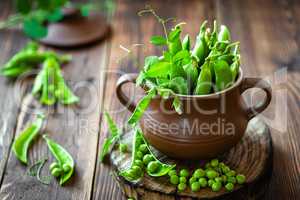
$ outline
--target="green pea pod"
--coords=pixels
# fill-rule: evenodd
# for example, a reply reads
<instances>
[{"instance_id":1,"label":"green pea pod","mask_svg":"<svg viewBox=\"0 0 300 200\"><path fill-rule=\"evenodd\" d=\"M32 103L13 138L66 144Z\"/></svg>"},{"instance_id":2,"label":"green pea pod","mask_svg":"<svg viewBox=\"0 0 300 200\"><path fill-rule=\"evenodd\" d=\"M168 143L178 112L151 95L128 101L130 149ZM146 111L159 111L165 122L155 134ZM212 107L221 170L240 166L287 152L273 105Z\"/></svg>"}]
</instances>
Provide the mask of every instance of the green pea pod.
<instances>
[{"instance_id":1,"label":"green pea pod","mask_svg":"<svg viewBox=\"0 0 300 200\"><path fill-rule=\"evenodd\" d=\"M233 63L234 55L232 54L224 54L220 56L219 55L218 60L224 60L225 61L230 65Z\"/></svg>"},{"instance_id":2,"label":"green pea pod","mask_svg":"<svg viewBox=\"0 0 300 200\"><path fill-rule=\"evenodd\" d=\"M37 51L39 47L38 43L33 41L29 42L26 44L26 46L20 51Z\"/></svg>"},{"instance_id":3,"label":"green pea pod","mask_svg":"<svg viewBox=\"0 0 300 200\"><path fill-rule=\"evenodd\" d=\"M42 73L42 90L41 95L40 102L46 105L52 105L56 102L55 91L55 83L56 79L55 68L56 61L52 58L47 58L49 59L46 59L43 65L43 70L39 73ZM40 76L37 76L37 78L40 78ZM35 81L38 82L38 81L39 80Z\"/></svg>"},{"instance_id":4,"label":"green pea pod","mask_svg":"<svg viewBox=\"0 0 300 200\"><path fill-rule=\"evenodd\" d=\"M209 94L211 90L212 84L212 77L211 73L210 64L207 62L202 65L200 74L198 78L196 88L194 90L194 94L197 95L202 95Z\"/></svg>"},{"instance_id":5,"label":"green pea pod","mask_svg":"<svg viewBox=\"0 0 300 200\"><path fill-rule=\"evenodd\" d=\"M238 60L237 60L231 64L230 68L232 75L232 81L235 81L237 76L239 72L239 65L240 65Z\"/></svg>"},{"instance_id":6,"label":"green pea pod","mask_svg":"<svg viewBox=\"0 0 300 200\"><path fill-rule=\"evenodd\" d=\"M200 28L200 31L196 39L196 42L192 52L192 56L198 59L199 66L200 64L201 66L204 62L206 55L207 57L208 51L208 47L205 40L205 30L207 22L208 21L204 21Z\"/></svg>"},{"instance_id":7,"label":"green pea pod","mask_svg":"<svg viewBox=\"0 0 300 200\"><path fill-rule=\"evenodd\" d=\"M231 39L230 35L230 32L228 28L226 27L228 26L222 25L221 24L220 31L218 34L218 41L229 41L229 43Z\"/></svg>"},{"instance_id":8,"label":"green pea pod","mask_svg":"<svg viewBox=\"0 0 300 200\"><path fill-rule=\"evenodd\" d=\"M187 50L190 51L190 45L191 41L190 43L190 38L188 34L184 37L184 38L182 42L182 48L183 50Z\"/></svg>"},{"instance_id":9,"label":"green pea pod","mask_svg":"<svg viewBox=\"0 0 300 200\"><path fill-rule=\"evenodd\" d=\"M142 130L138 129L136 131L140 136L143 140L146 145L148 150L153 157L154 159L159 165L158 169L154 172L149 171L147 167L147 174L153 177L160 177L165 175L169 173L168 172L175 168L177 166L174 164L166 164L157 159L156 157L151 150L149 145L143 136Z\"/></svg>"},{"instance_id":10,"label":"green pea pod","mask_svg":"<svg viewBox=\"0 0 300 200\"><path fill-rule=\"evenodd\" d=\"M36 137L42 126L44 115L40 114L37 117L36 121L35 121L20 134L16 139L13 144L13 151L16 156L19 160L25 164L27 164L27 157L28 149L31 143L35 137Z\"/></svg>"},{"instance_id":11,"label":"green pea pod","mask_svg":"<svg viewBox=\"0 0 300 200\"><path fill-rule=\"evenodd\" d=\"M8 68L3 68L0 70L0 74L7 77L14 78L20 76L20 75L25 73L31 71L33 67L27 64L21 64L20 66L16 66Z\"/></svg>"},{"instance_id":12,"label":"green pea pod","mask_svg":"<svg viewBox=\"0 0 300 200\"><path fill-rule=\"evenodd\" d=\"M49 149L57 161L61 168L65 165L70 167L68 172L64 172L60 177L60 185L62 185L70 179L74 172L75 165L74 161L72 157L64 148L54 141L47 137L49 136L45 135L43 137L46 141Z\"/></svg>"},{"instance_id":13,"label":"green pea pod","mask_svg":"<svg viewBox=\"0 0 300 200\"><path fill-rule=\"evenodd\" d=\"M211 34L210 41L208 45L211 50L215 45L218 40L218 27L217 22L218 21L214 20L213 27L213 32Z\"/></svg>"},{"instance_id":14,"label":"green pea pod","mask_svg":"<svg viewBox=\"0 0 300 200\"><path fill-rule=\"evenodd\" d=\"M218 60L214 62L213 62L215 74L215 88L214 88L216 92L219 91L221 91L231 86L232 82L232 74L229 66L227 62L223 60Z\"/></svg>"},{"instance_id":15,"label":"green pea pod","mask_svg":"<svg viewBox=\"0 0 300 200\"><path fill-rule=\"evenodd\" d=\"M194 87L197 81L198 75L197 63L193 60L192 59L190 63L183 66L184 70L186 74L186 79L187 77L189 91L193 91L192 90Z\"/></svg>"},{"instance_id":16,"label":"green pea pod","mask_svg":"<svg viewBox=\"0 0 300 200\"><path fill-rule=\"evenodd\" d=\"M168 39L167 45L168 45L169 52L173 55L174 55L181 50L182 50L182 46L180 38L181 29L180 26L176 26L169 34Z\"/></svg>"}]
</instances>

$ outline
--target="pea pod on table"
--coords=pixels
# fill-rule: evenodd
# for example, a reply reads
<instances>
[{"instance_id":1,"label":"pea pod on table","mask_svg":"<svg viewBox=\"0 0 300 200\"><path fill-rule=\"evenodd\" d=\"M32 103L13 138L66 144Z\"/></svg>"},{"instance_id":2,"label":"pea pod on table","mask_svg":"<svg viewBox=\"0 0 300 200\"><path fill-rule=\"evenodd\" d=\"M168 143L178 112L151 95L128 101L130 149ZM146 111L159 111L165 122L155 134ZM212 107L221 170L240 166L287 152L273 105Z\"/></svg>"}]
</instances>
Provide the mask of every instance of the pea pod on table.
<instances>
[{"instance_id":1,"label":"pea pod on table","mask_svg":"<svg viewBox=\"0 0 300 200\"><path fill-rule=\"evenodd\" d=\"M42 136L46 141L49 149L57 161L57 162L52 163L50 167L51 173L53 176L61 178L60 179L60 185L62 185L70 179L74 172L75 164L75 163L71 155L60 145L53 140L52 140L46 135Z\"/></svg>"},{"instance_id":2,"label":"pea pod on table","mask_svg":"<svg viewBox=\"0 0 300 200\"><path fill-rule=\"evenodd\" d=\"M35 121L20 134L16 139L13 144L13 151L16 156L19 160L25 164L27 164L27 156L29 147L34 138L37 136L42 126L44 116L43 114L39 114L37 117L36 121Z\"/></svg>"}]
</instances>

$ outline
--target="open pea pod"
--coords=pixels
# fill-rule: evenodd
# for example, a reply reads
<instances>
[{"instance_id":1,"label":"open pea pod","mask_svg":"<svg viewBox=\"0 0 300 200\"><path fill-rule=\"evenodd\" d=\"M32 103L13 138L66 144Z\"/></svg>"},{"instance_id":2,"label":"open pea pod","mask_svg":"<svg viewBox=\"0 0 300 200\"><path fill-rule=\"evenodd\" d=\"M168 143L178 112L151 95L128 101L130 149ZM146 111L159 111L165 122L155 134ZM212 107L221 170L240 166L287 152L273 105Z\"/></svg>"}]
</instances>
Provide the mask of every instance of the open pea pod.
<instances>
[{"instance_id":1,"label":"open pea pod","mask_svg":"<svg viewBox=\"0 0 300 200\"><path fill-rule=\"evenodd\" d=\"M75 164L75 163L71 155L61 146L53 140L52 140L46 135L43 136L43 137L46 141L49 149L58 162L58 163L61 168L65 165L69 166L69 171L68 171L64 173L60 176L60 185L62 185L70 179L74 172Z\"/></svg>"},{"instance_id":2,"label":"open pea pod","mask_svg":"<svg viewBox=\"0 0 300 200\"><path fill-rule=\"evenodd\" d=\"M27 164L27 153L30 145L35 137L36 137L42 126L44 115L40 114L37 117L36 121L35 121L20 134L15 140L13 144L13 151L16 156L19 160L25 164Z\"/></svg>"}]
</instances>

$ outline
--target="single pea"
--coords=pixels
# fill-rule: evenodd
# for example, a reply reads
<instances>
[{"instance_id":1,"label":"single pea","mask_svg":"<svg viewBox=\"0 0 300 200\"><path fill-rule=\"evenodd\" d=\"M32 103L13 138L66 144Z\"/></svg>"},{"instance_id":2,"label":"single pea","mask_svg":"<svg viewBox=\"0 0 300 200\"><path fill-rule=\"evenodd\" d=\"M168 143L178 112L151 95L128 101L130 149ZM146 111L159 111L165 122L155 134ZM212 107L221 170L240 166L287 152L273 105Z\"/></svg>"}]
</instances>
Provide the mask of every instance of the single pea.
<instances>
[{"instance_id":1,"label":"single pea","mask_svg":"<svg viewBox=\"0 0 300 200\"><path fill-rule=\"evenodd\" d=\"M119 151L122 153L126 153L128 149L128 146L126 144L122 143L120 143L119 146Z\"/></svg>"},{"instance_id":2,"label":"single pea","mask_svg":"<svg viewBox=\"0 0 300 200\"><path fill-rule=\"evenodd\" d=\"M204 170L200 168L198 169L196 169L193 174L193 176L197 178L204 177L205 177L206 174Z\"/></svg>"},{"instance_id":3,"label":"single pea","mask_svg":"<svg viewBox=\"0 0 300 200\"><path fill-rule=\"evenodd\" d=\"M209 179L213 179L217 177L218 175L218 173L214 170L208 169L210 170L206 170L206 175Z\"/></svg>"},{"instance_id":4,"label":"single pea","mask_svg":"<svg viewBox=\"0 0 300 200\"><path fill-rule=\"evenodd\" d=\"M236 174L237 173L233 170L231 170L225 174L228 176L235 176Z\"/></svg>"},{"instance_id":5,"label":"single pea","mask_svg":"<svg viewBox=\"0 0 300 200\"><path fill-rule=\"evenodd\" d=\"M151 173L155 173L159 168L160 166L158 162L156 161L151 161L147 166L147 170Z\"/></svg>"},{"instance_id":6,"label":"single pea","mask_svg":"<svg viewBox=\"0 0 300 200\"><path fill-rule=\"evenodd\" d=\"M224 180L220 177L216 177L215 180L215 182L219 182L222 183L223 181Z\"/></svg>"},{"instance_id":7,"label":"single pea","mask_svg":"<svg viewBox=\"0 0 300 200\"><path fill-rule=\"evenodd\" d=\"M189 171L186 169L181 169L179 173L181 177L188 177L189 175Z\"/></svg>"},{"instance_id":8,"label":"single pea","mask_svg":"<svg viewBox=\"0 0 300 200\"><path fill-rule=\"evenodd\" d=\"M62 168L64 172L65 173L69 172L72 168L69 164L63 164Z\"/></svg>"},{"instance_id":9,"label":"single pea","mask_svg":"<svg viewBox=\"0 0 300 200\"><path fill-rule=\"evenodd\" d=\"M192 183L197 182L197 178L196 177L192 177L189 179L189 183L191 186Z\"/></svg>"},{"instance_id":10,"label":"single pea","mask_svg":"<svg viewBox=\"0 0 300 200\"><path fill-rule=\"evenodd\" d=\"M218 159L213 159L213 161L212 159L210 163L212 167L216 167L220 164L219 163Z\"/></svg>"},{"instance_id":11,"label":"single pea","mask_svg":"<svg viewBox=\"0 0 300 200\"><path fill-rule=\"evenodd\" d=\"M230 168L228 166L224 166L222 169L222 172L225 174L229 172L230 172Z\"/></svg>"},{"instance_id":12,"label":"single pea","mask_svg":"<svg viewBox=\"0 0 300 200\"><path fill-rule=\"evenodd\" d=\"M177 175L177 174L176 170L170 170L168 173L168 174L171 178L172 175Z\"/></svg>"},{"instance_id":13,"label":"single pea","mask_svg":"<svg viewBox=\"0 0 300 200\"><path fill-rule=\"evenodd\" d=\"M180 183L186 183L187 182L186 177L180 177L179 180Z\"/></svg>"},{"instance_id":14,"label":"single pea","mask_svg":"<svg viewBox=\"0 0 300 200\"><path fill-rule=\"evenodd\" d=\"M234 184L232 183L227 183L225 186L226 190L229 191L233 191L234 187Z\"/></svg>"},{"instance_id":15,"label":"single pea","mask_svg":"<svg viewBox=\"0 0 300 200\"><path fill-rule=\"evenodd\" d=\"M221 176L223 183L227 183L227 176L225 175L223 175Z\"/></svg>"},{"instance_id":16,"label":"single pea","mask_svg":"<svg viewBox=\"0 0 300 200\"><path fill-rule=\"evenodd\" d=\"M63 173L62 169L58 168L54 168L51 172L51 173L54 177L58 177L59 176Z\"/></svg>"},{"instance_id":17,"label":"single pea","mask_svg":"<svg viewBox=\"0 0 300 200\"><path fill-rule=\"evenodd\" d=\"M135 166L131 166L133 167L131 168L134 174L134 175L139 177L142 176L143 171L142 171L141 167L140 167L136 165L133 165Z\"/></svg>"},{"instance_id":18,"label":"single pea","mask_svg":"<svg viewBox=\"0 0 300 200\"><path fill-rule=\"evenodd\" d=\"M138 159L134 161L134 165L139 166L141 168L145 167L144 166L144 163L139 159Z\"/></svg>"},{"instance_id":19,"label":"single pea","mask_svg":"<svg viewBox=\"0 0 300 200\"><path fill-rule=\"evenodd\" d=\"M143 156L143 161L145 165L147 165L152 161L154 160L153 156L151 154L147 154Z\"/></svg>"},{"instance_id":20,"label":"single pea","mask_svg":"<svg viewBox=\"0 0 300 200\"><path fill-rule=\"evenodd\" d=\"M143 155L144 156L142 152L141 151L137 151L136 154L136 158L139 159L143 159Z\"/></svg>"},{"instance_id":21,"label":"single pea","mask_svg":"<svg viewBox=\"0 0 300 200\"><path fill-rule=\"evenodd\" d=\"M51 172L54 168L60 168L60 166L57 162L53 162L50 166L49 168Z\"/></svg>"},{"instance_id":22,"label":"single pea","mask_svg":"<svg viewBox=\"0 0 300 200\"><path fill-rule=\"evenodd\" d=\"M146 144L141 144L139 147L139 151L143 152L145 155L148 151L148 149Z\"/></svg>"},{"instance_id":23,"label":"single pea","mask_svg":"<svg viewBox=\"0 0 300 200\"><path fill-rule=\"evenodd\" d=\"M239 173L236 177L236 179L238 184L242 184L245 183L246 179L246 177L244 175L240 174Z\"/></svg>"},{"instance_id":24,"label":"single pea","mask_svg":"<svg viewBox=\"0 0 300 200\"><path fill-rule=\"evenodd\" d=\"M186 189L186 183L179 183L177 187L179 191L182 191Z\"/></svg>"},{"instance_id":25,"label":"single pea","mask_svg":"<svg viewBox=\"0 0 300 200\"><path fill-rule=\"evenodd\" d=\"M211 187L212 189L212 191L216 192L220 191L220 190L222 186L223 185L219 182L214 182Z\"/></svg>"},{"instance_id":26,"label":"single pea","mask_svg":"<svg viewBox=\"0 0 300 200\"><path fill-rule=\"evenodd\" d=\"M179 183L179 177L176 175L172 175L170 178L170 180L171 184L176 185Z\"/></svg>"},{"instance_id":27,"label":"single pea","mask_svg":"<svg viewBox=\"0 0 300 200\"><path fill-rule=\"evenodd\" d=\"M220 162L219 165L221 168L226 166L224 162Z\"/></svg>"},{"instance_id":28,"label":"single pea","mask_svg":"<svg viewBox=\"0 0 300 200\"><path fill-rule=\"evenodd\" d=\"M131 167L128 171L128 176L132 178L136 178L136 173Z\"/></svg>"},{"instance_id":29,"label":"single pea","mask_svg":"<svg viewBox=\"0 0 300 200\"><path fill-rule=\"evenodd\" d=\"M231 176L229 177L227 177L227 181L228 183L232 183L235 184L236 182L236 178Z\"/></svg>"},{"instance_id":30,"label":"single pea","mask_svg":"<svg viewBox=\"0 0 300 200\"><path fill-rule=\"evenodd\" d=\"M205 164L205 169L207 169L211 168L211 166L209 162Z\"/></svg>"},{"instance_id":31,"label":"single pea","mask_svg":"<svg viewBox=\"0 0 300 200\"><path fill-rule=\"evenodd\" d=\"M199 182L195 182L191 184L191 190L194 192L196 192L200 190L200 183Z\"/></svg>"},{"instance_id":32,"label":"single pea","mask_svg":"<svg viewBox=\"0 0 300 200\"><path fill-rule=\"evenodd\" d=\"M214 180L210 179L208 181L208 186L211 187L214 182Z\"/></svg>"},{"instance_id":33,"label":"single pea","mask_svg":"<svg viewBox=\"0 0 300 200\"><path fill-rule=\"evenodd\" d=\"M199 183L201 187L206 187L208 183L207 182L206 178L202 178L204 177L200 178L199 179Z\"/></svg>"}]
</instances>

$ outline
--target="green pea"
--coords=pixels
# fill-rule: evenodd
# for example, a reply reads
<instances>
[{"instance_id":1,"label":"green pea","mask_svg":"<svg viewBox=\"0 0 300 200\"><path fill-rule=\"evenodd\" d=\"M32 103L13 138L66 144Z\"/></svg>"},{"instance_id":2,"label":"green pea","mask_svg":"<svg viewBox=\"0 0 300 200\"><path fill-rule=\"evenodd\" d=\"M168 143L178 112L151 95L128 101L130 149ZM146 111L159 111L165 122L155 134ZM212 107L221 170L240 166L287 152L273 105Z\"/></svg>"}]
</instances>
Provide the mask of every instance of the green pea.
<instances>
[{"instance_id":1,"label":"green pea","mask_svg":"<svg viewBox=\"0 0 300 200\"><path fill-rule=\"evenodd\" d=\"M154 160L153 156L151 154L147 154L143 156L143 161L145 165L147 165L152 161Z\"/></svg>"},{"instance_id":2,"label":"green pea","mask_svg":"<svg viewBox=\"0 0 300 200\"><path fill-rule=\"evenodd\" d=\"M181 177L188 177L189 175L189 171L186 169L182 169L182 171L181 169L179 173Z\"/></svg>"},{"instance_id":3,"label":"green pea","mask_svg":"<svg viewBox=\"0 0 300 200\"><path fill-rule=\"evenodd\" d=\"M58 168L53 168L55 169L51 170L51 174L55 177L60 177L58 176L62 175L63 172L62 169Z\"/></svg>"},{"instance_id":4,"label":"green pea","mask_svg":"<svg viewBox=\"0 0 300 200\"><path fill-rule=\"evenodd\" d=\"M187 181L186 177L180 177L179 180L180 183L186 183Z\"/></svg>"},{"instance_id":5,"label":"green pea","mask_svg":"<svg viewBox=\"0 0 300 200\"><path fill-rule=\"evenodd\" d=\"M210 170L206 170L206 175L209 179L213 179L217 177L219 174L214 170L208 169Z\"/></svg>"},{"instance_id":6,"label":"green pea","mask_svg":"<svg viewBox=\"0 0 300 200\"><path fill-rule=\"evenodd\" d=\"M223 175L221 176L223 183L227 183L227 176L225 175Z\"/></svg>"},{"instance_id":7,"label":"green pea","mask_svg":"<svg viewBox=\"0 0 300 200\"><path fill-rule=\"evenodd\" d=\"M121 143L120 145L119 143L119 151L122 153L126 153L128 148L129 147L125 144Z\"/></svg>"},{"instance_id":8,"label":"green pea","mask_svg":"<svg viewBox=\"0 0 300 200\"><path fill-rule=\"evenodd\" d=\"M235 176L236 174L237 173L233 170L231 170L225 174L227 175L225 176Z\"/></svg>"},{"instance_id":9,"label":"green pea","mask_svg":"<svg viewBox=\"0 0 300 200\"><path fill-rule=\"evenodd\" d=\"M215 182L220 182L222 185L223 179L220 177L216 177L215 180Z\"/></svg>"},{"instance_id":10,"label":"green pea","mask_svg":"<svg viewBox=\"0 0 300 200\"><path fill-rule=\"evenodd\" d=\"M212 191L216 192L220 191L220 190L222 186L223 185L219 182L215 182L211 185Z\"/></svg>"},{"instance_id":11,"label":"green pea","mask_svg":"<svg viewBox=\"0 0 300 200\"><path fill-rule=\"evenodd\" d=\"M219 165L221 168L226 166L224 162L220 162Z\"/></svg>"},{"instance_id":12,"label":"green pea","mask_svg":"<svg viewBox=\"0 0 300 200\"><path fill-rule=\"evenodd\" d=\"M246 177L244 175L240 174L239 173L236 177L236 179L238 184L242 184L245 183L246 179Z\"/></svg>"},{"instance_id":13,"label":"green pea","mask_svg":"<svg viewBox=\"0 0 300 200\"><path fill-rule=\"evenodd\" d=\"M141 168L145 167L144 166L144 165L143 161L142 161L138 159L134 161L134 165L139 166Z\"/></svg>"},{"instance_id":14,"label":"green pea","mask_svg":"<svg viewBox=\"0 0 300 200\"><path fill-rule=\"evenodd\" d=\"M133 167L131 168L134 175L140 177L141 176L143 172L141 168L142 167L140 167L136 165L133 165L135 166L131 166Z\"/></svg>"},{"instance_id":15,"label":"green pea","mask_svg":"<svg viewBox=\"0 0 300 200\"><path fill-rule=\"evenodd\" d=\"M147 170L151 173L155 173L159 168L160 166L158 162L156 161L151 161L147 166Z\"/></svg>"},{"instance_id":16,"label":"green pea","mask_svg":"<svg viewBox=\"0 0 300 200\"><path fill-rule=\"evenodd\" d=\"M226 190L229 191L233 191L234 187L234 184L232 183L227 183L225 186Z\"/></svg>"},{"instance_id":17,"label":"green pea","mask_svg":"<svg viewBox=\"0 0 300 200\"><path fill-rule=\"evenodd\" d=\"M192 177L189 179L189 183L191 186L192 183L197 182L197 178L196 177Z\"/></svg>"},{"instance_id":18,"label":"green pea","mask_svg":"<svg viewBox=\"0 0 300 200\"><path fill-rule=\"evenodd\" d=\"M177 174L176 170L170 170L168 173L168 174L171 178L172 175L177 175Z\"/></svg>"},{"instance_id":19,"label":"green pea","mask_svg":"<svg viewBox=\"0 0 300 200\"><path fill-rule=\"evenodd\" d=\"M143 154L141 151L137 151L136 154L136 158L138 159L142 159L144 155Z\"/></svg>"},{"instance_id":20,"label":"green pea","mask_svg":"<svg viewBox=\"0 0 300 200\"><path fill-rule=\"evenodd\" d=\"M200 178L199 179L199 183L201 187L206 187L208 183L206 179L207 178L202 178L204 177Z\"/></svg>"},{"instance_id":21,"label":"green pea","mask_svg":"<svg viewBox=\"0 0 300 200\"><path fill-rule=\"evenodd\" d=\"M185 190L187 185L185 184L187 183L179 183L177 187L179 191L181 191Z\"/></svg>"},{"instance_id":22,"label":"green pea","mask_svg":"<svg viewBox=\"0 0 300 200\"><path fill-rule=\"evenodd\" d=\"M172 175L170 178L170 180L171 184L176 185L179 183L179 177L176 175Z\"/></svg>"},{"instance_id":23,"label":"green pea","mask_svg":"<svg viewBox=\"0 0 300 200\"><path fill-rule=\"evenodd\" d=\"M60 168L60 166L57 162L53 162L50 166L49 168L51 172L54 168Z\"/></svg>"},{"instance_id":24,"label":"green pea","mask_svg":"<svg viewBox=\"0 0 300 200\"><path fill-rule=\"evenodd\" d=\"M198 170L197 168L194 172L193 176L197 178L204 177L205 177L206 174L204 170L200 168Z\"/></svg>"},{"instance_id":25,"label":"green pea","mask_svg":"<svg viewBox=\"0 0 300 200\"><path fill-rule=\"evenodd\" d=\"M200 190L200 183L199 182L195 182L191 184L191 190L194 192L196 192Z\"/></svg>"},{"instance_id":26,"label":"green pea","mask_svg":"<svg viewBox=\"0 0 300 200\"><path fill-rule=\"evenodd\" d=\"M231 169L227 166L223 166L225 167L221 168L223 173L225 174L229 172L230 170Z\"/></svg>"},{"instance_id":27,"label":"green pea","mask_svg":"<svg viewBox=\"0 0 300 200\"><path fill-rule=\"evenodd\" d=\"M148 149L146 144L141 144L139 147L139 151L140 151L145 154L148 152Z\"/></svg>"},{"instance_id":28,"label":"green pea","mask_svg":"<svg viewBox=\"0 0 300 200\"><path fill-rule=\"evenodd\" d=\"M218 159L213 159L213 161L212 159L210 163L212 167L216 167L220 164L219 163Z\"/></svg>"},{"instance_id":29,"label":"green pea","mask_svg":"<svg viewBox=\"0 0 300 200\"><path fill-rule=\"evenodd\" d=\"M62 168L64 172L65 173L69 172L72 168L69 164L63 164Z\"/></svg>"},{"instance_id":30,"label":"green pea","mask_svg":"<svg viewBox=\"0 0 300 200\"><path fill-rule=\"evenodd\" d=\"M232 183L235 184L236 182L236 178L234 177L229 176L228 178L227 176L227 181L228 183Z\"/></svg>"},{"instance_id":31,"label":"green pea","mask_svg":"<svg viewBox=\"0 0 300 200\"><path fill-rule=\"evenodd\" d=\"M211 187L214 182L215 181L211 179L209 180L208 181L208 186Z\"/></svg>"},{"instance_id":32,"label":"green pea","mask_svg":"<svg viewBox=\"0 0 300 200\"><path fill-rule=\"evenodd\" d=\"M207 169L211 168L211 167L210 163L206 163L205 165L205 169Z\"/></svg>"}]
</instances>

